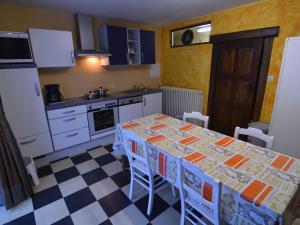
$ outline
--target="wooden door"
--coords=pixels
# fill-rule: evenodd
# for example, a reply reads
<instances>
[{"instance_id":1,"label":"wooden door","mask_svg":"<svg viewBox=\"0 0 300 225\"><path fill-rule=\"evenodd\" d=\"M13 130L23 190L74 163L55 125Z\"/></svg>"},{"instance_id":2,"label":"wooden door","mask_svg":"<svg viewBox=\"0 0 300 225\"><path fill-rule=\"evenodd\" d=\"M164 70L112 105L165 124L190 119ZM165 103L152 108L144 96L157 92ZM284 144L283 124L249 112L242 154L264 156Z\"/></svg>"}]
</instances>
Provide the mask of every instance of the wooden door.
<instances>
[{"instance_id":1,"label":"wooden door","mask_svg":"<svg viewBox=\"0 0 300 225\"><path fill-rule=\"evenodd\" d=\"M140 30L141 49L141 60L142 64L155 64L155 32L152 31Z\"/></svg>"},{"instance_id":2,"label":"wooden door","mask_svg":"<svg viewBox=\"0 0 300 225\"><path fill-rule=\"evenodd\" d=\"M247 125L251 120L254 107L259 74L261 63L263 48L263 38L258 38L256 39L251 39L237 40L219 43L214 46L215 53L214 55L216 64L215 65L216 74L214 82L215 82L213 90L213 98L210 122L210 128L217 131L228 135L232 135L236 126L247 127Z\"/></svg>"}]
</instances>

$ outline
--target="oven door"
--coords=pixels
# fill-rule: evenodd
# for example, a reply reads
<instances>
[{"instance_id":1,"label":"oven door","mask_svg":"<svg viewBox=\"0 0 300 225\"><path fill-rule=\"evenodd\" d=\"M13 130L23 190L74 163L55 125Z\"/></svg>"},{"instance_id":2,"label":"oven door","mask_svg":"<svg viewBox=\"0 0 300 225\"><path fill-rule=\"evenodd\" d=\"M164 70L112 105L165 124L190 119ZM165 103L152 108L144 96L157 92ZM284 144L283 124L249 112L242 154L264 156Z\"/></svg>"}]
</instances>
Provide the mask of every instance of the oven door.
<instances>
[{"instance_id":1,"label":"oven door","mask_svg":"<svg viewBox=\"0 0 300 225\"><path fill-rule=\"evenodd\" d=\"M118 116L117 107L113 107L115 108L106 108L96 109L88 112L88 117L90 134L91 136L109 131L114 130L118 121Z\"/></svg>"}]
</instances>

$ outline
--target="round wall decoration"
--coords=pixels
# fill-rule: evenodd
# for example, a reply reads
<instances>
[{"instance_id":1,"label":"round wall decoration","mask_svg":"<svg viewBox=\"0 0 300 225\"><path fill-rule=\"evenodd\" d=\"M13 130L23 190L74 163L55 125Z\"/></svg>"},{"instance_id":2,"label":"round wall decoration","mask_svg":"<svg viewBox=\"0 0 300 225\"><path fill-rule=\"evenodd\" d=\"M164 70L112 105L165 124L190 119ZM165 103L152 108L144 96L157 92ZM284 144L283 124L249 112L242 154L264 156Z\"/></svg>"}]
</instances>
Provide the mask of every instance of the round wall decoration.
<instances>
[{"instance_id":1,"label":"round wall decoration","mask_svg":"<svg viewBox=\"0 0 300 225\"><path fill-rule=\"evenodd\" d=\"M182 35L182 43L185 45L191 44L193 40L194 36L193 31L189 29L185 31L184 31Z\"/></svg>"}]
</instances>

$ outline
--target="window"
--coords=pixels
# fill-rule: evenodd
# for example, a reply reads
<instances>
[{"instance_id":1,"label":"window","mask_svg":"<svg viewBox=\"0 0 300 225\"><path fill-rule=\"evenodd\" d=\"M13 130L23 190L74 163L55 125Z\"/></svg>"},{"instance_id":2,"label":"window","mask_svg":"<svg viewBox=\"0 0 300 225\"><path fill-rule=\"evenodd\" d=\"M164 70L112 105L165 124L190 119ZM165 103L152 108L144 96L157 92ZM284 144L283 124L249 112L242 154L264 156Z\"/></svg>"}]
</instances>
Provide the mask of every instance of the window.
<instances>
[{"instance_id":1,"label":"window","mask_svg":"<svg viewBox=\"0 0 300 225\"><path fill-rule=\"evenodd\" d=\"M203 43L208 43L210 39L211 26L211 22L205 22L207 23L195 25L174 30L171 31L171 47L176 47L189 45L193 45Z\"/></svg>"}]
</instances>

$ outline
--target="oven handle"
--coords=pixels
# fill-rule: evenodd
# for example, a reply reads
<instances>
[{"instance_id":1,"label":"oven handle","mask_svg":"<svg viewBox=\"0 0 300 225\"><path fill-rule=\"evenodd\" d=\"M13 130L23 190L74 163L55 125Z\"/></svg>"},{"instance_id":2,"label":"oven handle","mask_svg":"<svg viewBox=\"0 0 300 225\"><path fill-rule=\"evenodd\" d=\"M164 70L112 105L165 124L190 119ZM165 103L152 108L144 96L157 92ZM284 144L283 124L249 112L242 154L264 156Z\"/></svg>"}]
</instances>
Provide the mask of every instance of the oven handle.
<instances>
[{"instance_id":1,"label":"oven handle","mask_svg":"<svg viewBox=\"0 0 300 225\"><path fill-rule=\"evenodd\" d=\"M94 109L90 109L86 111L88 112L92 112L103 111L112 109L117 108L115 106L113 107L106 107Z\"/></svg>"}]
</instances>

